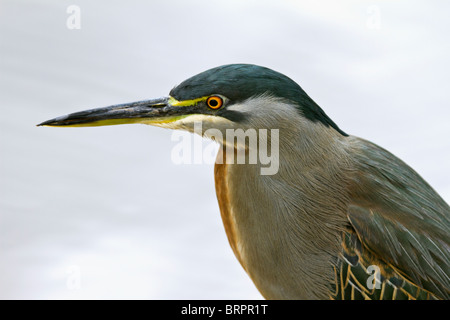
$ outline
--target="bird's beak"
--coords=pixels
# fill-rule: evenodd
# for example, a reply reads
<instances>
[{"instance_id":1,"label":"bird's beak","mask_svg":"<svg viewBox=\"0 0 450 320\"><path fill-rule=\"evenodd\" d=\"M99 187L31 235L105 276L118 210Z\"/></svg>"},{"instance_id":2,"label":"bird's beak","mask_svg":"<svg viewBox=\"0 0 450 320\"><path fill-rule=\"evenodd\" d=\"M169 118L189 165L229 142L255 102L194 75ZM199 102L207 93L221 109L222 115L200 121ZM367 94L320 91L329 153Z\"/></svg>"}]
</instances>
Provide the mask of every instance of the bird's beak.
<instances>
[{"instance_id":1,"label":"bird's beak","mask_svg":"<svg viewBox=\"0 0 450 320\"><path fill-rule=\"evenodd\" d=\"M136 123L153 124L157 125L174 121L186 116L186 110L175 105L177 103L172 103L175 99L168 97L134 102L87 110L70 114L52 119L38 124L38 126L73 127L87 127Z\"/></svg>"}]
</instances>

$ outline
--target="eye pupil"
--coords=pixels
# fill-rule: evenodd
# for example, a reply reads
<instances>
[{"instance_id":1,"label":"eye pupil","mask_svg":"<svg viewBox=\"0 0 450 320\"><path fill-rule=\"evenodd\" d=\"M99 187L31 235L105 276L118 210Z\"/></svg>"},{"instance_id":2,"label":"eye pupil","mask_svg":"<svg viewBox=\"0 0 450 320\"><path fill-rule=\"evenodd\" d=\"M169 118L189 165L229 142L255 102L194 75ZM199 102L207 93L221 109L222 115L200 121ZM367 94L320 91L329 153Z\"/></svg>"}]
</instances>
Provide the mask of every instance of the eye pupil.
<instances>
[{"instance_id":1,"label":"eye pupil","mask_svg":"<svg viewBox=\"0 0 450 320\"><path fill-rule=\"evenodd\" d=\"M223 101L221 97L216 96L212 96L207 99L207 105L212 109L218 109L223 105Z\"/></svg>"}]
</instances>

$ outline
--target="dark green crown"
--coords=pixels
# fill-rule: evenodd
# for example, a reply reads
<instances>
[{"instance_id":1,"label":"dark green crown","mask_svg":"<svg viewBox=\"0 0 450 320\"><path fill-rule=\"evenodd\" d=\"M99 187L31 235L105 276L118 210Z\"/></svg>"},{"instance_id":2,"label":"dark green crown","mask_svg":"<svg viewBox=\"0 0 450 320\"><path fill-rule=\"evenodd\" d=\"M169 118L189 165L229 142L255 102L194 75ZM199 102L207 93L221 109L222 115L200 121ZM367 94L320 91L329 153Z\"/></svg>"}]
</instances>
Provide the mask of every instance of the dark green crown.
<instances>
[{"instance_id":1,"label":"dark green crown","mask_svg":"<svg viewBox=\"0 0 450 320\"><path fill-rule=\"evenodd\" d=\"M296 82L284 75L271 69L255 65L247 64L229 64L210 69L194 76L186 80L171 90L170 95L178 100L189 100L213 94L220 94L230 99L230 104L243 101L249 98L264 94L268 94L278 97L286 99L296 104L304 117L314 122L320 122L327 126L331 126L343 135L346 135L305 92Z\"/></svg>"}]
</instances>

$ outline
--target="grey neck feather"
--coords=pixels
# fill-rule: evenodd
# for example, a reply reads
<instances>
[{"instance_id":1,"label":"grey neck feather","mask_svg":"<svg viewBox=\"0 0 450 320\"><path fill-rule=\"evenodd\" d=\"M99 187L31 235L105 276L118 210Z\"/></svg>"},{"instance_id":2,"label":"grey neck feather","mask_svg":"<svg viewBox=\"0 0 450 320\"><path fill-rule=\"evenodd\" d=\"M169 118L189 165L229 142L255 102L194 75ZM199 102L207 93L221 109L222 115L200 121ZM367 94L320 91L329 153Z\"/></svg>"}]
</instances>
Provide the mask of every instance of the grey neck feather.
<instances>
[{"instance_id":1,"label":"grey neck feather","mask_svg":"<svg viewBox=\"0 0 450 320\"><path fill-rule=\"evenodd\" d=\"M274 175L260 175L261 164L229 164L227 168L227 177L232 216L235 221L238 243L237 247L244 267L259 289L266 298L283 299L293 299L327 298L329 287L334 275L332 264L340 244L340 235L347 222L345 214L346 184L342 168L349 168L350 159L345 150L345 138L334 130L319 123L314 123L301 117L294 107L282 102L265 98L257 99L238 108L241 112L247 108L252 108L252 115L246 128L279 128L279 172ZM258 108L261 118L254 108Z\"/></svg>"}]
</instances>

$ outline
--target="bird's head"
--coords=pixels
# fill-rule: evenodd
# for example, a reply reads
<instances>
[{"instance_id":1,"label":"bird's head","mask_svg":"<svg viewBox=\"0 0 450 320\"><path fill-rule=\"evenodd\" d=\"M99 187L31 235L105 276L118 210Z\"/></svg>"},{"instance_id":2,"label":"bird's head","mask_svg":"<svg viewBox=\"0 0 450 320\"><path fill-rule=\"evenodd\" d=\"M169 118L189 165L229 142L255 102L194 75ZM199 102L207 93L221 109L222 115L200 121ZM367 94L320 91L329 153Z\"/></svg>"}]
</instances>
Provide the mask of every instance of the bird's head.
<instances>
[{"instance_id":1,"label":"bird's head","mask_svg":"<svg viewBox=\"0 0 450 320\"><path fill-rule=\"evenodd\" d=\"M121 124L139 123L175 129L180 129L200 133L194 129L196 124L201 124L202 135L209 129L217 129L224 133L228 129L265 129L280 128L291 125L293 120L297 119L296 126L306 123L325 126L345 135L323 111L303 90L297 83L280 73L264 67L247 64L230 64L207 70L186 80L171 90L168 97L116 105L73 113L43 122L38 126L76 127L99 126Z\"/></svg>"}]
</instances>

